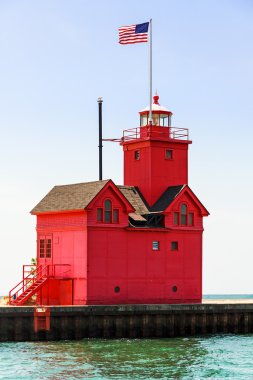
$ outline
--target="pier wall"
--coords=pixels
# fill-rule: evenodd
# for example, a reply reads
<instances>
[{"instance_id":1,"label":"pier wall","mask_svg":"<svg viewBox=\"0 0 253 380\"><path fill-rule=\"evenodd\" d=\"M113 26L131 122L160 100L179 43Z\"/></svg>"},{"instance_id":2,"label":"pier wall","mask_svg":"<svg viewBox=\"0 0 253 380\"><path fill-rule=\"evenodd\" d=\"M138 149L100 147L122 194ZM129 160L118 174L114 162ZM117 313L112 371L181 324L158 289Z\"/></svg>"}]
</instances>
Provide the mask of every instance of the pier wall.
<instances>
[{"instance_id":1,"label":"pier wall","mask_svg":"<svg viewBox=\"0 0 253 380\"><path fill-rule=\"evenodd\" d=\"M171 337L227 333L240 334L253 333L253 304L201 304L189 305L128 305L106 306L89 306L49 307L45 309L30 307L0 307L0 342L13 341L64 340L69 339L76 340L86 338L163 338Z\"/></svg>"}]
</instances>

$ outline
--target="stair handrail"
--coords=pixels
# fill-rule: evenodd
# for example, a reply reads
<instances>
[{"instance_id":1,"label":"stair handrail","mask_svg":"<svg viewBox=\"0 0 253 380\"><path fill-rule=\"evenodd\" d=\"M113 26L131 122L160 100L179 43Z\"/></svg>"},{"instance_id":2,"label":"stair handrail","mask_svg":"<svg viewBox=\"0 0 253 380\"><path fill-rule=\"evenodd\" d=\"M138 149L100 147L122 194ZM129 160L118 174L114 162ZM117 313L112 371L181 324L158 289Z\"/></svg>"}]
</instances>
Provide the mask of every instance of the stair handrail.
<instances>
[{"instance_id":1,"label":"stair handrail","mask_svg":"<svg viewBox=\"0 0 253 380\"><path fill-rule=\"evenodd\" d=\"M39 265L24 278L14 287L9 291L9 304L10 304L14 301L22 294L32 285L37 281L38 281L44 277L48 278L49 266L50 265Z\"/></svg>"}]
</instances>

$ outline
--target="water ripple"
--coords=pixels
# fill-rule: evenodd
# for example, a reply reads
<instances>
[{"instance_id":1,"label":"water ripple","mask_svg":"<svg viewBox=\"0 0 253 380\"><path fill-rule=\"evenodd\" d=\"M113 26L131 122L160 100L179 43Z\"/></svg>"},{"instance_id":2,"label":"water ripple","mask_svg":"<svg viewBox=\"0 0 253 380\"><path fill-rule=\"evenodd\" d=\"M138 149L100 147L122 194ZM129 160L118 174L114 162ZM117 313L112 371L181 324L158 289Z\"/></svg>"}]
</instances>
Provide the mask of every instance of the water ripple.
<instances>
[{"instance_id":1,"label":"water ripple","mask_svg":"<svg viewBox=\"0 0 253 380\"><path fill-rule=\"evenodd\" d=\"M43 379L57 380L92 379L96 380L119 379L201 379L205 378L218 379L253 379L253 335L221 335L217 336L166 339L120 340L106 340L90 339L79 341L7 343L0 343L0 379L37 380Z\"/></svg>"}]
</instances>

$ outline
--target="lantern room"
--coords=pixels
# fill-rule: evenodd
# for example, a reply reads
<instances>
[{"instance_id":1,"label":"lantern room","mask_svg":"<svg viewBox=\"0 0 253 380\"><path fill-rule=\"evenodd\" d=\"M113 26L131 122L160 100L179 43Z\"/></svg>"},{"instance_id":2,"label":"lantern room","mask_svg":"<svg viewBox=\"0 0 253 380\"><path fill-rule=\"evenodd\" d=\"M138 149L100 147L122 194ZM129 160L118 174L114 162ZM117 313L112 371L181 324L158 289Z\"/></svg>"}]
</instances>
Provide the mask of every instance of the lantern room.
<instances>
[{"instance_id":1,"label":"lantern room","mask_svg":"<svg viewBox=\"0 0 253 380\"><path fill-rule=\"evenodd\" d=\"M157 126L166 127L170 127L171 125L171 120L172 112L167 109L159 104L159 97L157 94L153 97L152 112L152 125ZM142 110L139 112L140 116L140 126L146 126L150 124L149 121L149 111L150 111L149 107L146 107L146 108Z\"/></svg>"}]
</instances>

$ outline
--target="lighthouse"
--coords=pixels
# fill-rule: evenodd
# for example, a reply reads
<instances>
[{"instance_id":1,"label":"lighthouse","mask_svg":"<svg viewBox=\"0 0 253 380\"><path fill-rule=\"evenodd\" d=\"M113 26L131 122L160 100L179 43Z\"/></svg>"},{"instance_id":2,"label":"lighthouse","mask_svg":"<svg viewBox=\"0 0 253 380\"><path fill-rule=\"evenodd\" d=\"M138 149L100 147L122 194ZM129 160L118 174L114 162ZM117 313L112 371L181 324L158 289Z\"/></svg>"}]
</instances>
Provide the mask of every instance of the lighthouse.
<instances>
[{"instance_id":1,"label":"lighthouse","mask_svg":"<svg viewBox=\"0 0 253 380\"><path fill-rule=\"evenodd\" d=\"M124 185L116 185L111 179L89 182L54 186L30 212L36 216L37 250L37 266L24 265L23 278L9 293L10 304L22 305L36 293L38 304L49 305L85 305L199 303L202 298L202 250L203 218L209 213L188 185L188 147L191 143L187 128L174 128L171 122L172 112L159 104L159 95L154 95L152 107L152 119L149 118L149 107L139 111L140 121L139 126L124 131L120 143L123 149L124 159Z\"/></svg>"},{"instance_id":2,"label":"lighthouse","mask_svg":"<svg viewBox=\"0 0 253 380\"><path fill-rule=\"evenodd\" d=\"M181 128L175 128L171 126L172 112L163 107L159 103L159 96L155 95L153 99L152 110L152 123L149 122L149 107L146 108L139 112L140 116L140 128L127 130L124 134L122 145L124 152L124 184L137 186L150 206L152 206L169 186L176 186L180 184L188 184L188 146L191 142L188 137L188 130Z\"/></svg>"}]
</instances>

